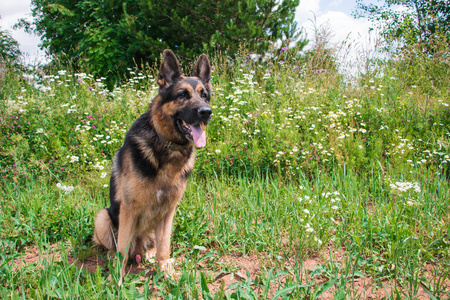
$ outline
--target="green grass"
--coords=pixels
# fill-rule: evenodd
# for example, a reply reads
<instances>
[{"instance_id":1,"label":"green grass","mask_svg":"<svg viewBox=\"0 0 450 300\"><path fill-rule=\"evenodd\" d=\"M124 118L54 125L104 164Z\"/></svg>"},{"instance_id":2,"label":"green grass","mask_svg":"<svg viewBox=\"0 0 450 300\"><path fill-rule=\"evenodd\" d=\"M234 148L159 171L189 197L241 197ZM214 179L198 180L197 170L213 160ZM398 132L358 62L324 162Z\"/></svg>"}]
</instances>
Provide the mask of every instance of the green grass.
<instances>
[{"instance_id":1,"label":"green grass","mask_svg":"<svg viewBox=\"0 0 450 300\"><path fill-rule=\"evenodd\" d=\"M118 278L120 262L106 261L105 252L92 245L93 220L97 211L108 204L111 158L122 142L126 131L155 95L154 70L137 71L127 83L110 92L89 75L60 71L48 77L27 81L16 70L5 68L1 85L0 154L0 292L2 298L146 299L158 295L165 299L223 299L308 298L363 299L367 297L416 299L420 296L442 299L449 298L450 271L449 170L449 100L448 70L433 60L423 62L428 67L389 62L351 84L335 71L313 72L291 58L258 65L244 56L228 63L220 57L213 60L213 118L208 128L208 145L197 151L196 167L175 217L172 244L179 280L166 279L157 270L150 275L143 271L127 275L123 288L110 283L107 277ZM83 265L96 260L101 262L89 272ZM30 252L41 252L40 258L29 260ZM432 80L424 80L424 69L432 73ZM146 261L145 269L154 270L154 265ZM366 281L372 290L360 287Z\"/></svg>"}]
</instances>

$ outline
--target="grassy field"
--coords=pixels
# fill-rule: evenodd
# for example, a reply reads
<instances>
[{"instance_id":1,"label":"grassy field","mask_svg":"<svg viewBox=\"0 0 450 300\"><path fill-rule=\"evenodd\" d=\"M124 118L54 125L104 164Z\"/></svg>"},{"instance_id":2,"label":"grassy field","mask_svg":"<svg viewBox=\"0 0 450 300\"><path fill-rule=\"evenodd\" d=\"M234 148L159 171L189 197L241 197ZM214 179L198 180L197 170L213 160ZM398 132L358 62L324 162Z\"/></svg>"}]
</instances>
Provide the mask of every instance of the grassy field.
<instances>
[{"instance_id":1,"label":"grassy field","mask_svg":"<svg viewBox=\"0 0 450 300\"><path fill-rule=\"evenodd\" d=\"M262 64L255 63L244 54L231 62L222 57L213 58L213 117L207 132L207 147L197 150L196 166L174 220L172 253L178 275L176 279L165 279L152 262L132 266L123 286L112 285L107 276L118 277L120 265L107 260L105 251L94 246L91 240L94 214L109 203L109 180L112 157L121 144L126 131L137 117L144 112L157 91L154 69L130 70L128 82L110 92L105 89L104 81L83 73L61 70L45 76L24 76L21 72L4 66L1 70L0 93L0 294L3 299L146 299L150 298L177 299L344 299L390 298L401 299L448 299L450 295L450 189L449 185L450 143L450 69L447 62L420 57L387 62L372 62L370 72L350 81L332 69L313 68L287 55Z\"/></svg>"}]
</instances>

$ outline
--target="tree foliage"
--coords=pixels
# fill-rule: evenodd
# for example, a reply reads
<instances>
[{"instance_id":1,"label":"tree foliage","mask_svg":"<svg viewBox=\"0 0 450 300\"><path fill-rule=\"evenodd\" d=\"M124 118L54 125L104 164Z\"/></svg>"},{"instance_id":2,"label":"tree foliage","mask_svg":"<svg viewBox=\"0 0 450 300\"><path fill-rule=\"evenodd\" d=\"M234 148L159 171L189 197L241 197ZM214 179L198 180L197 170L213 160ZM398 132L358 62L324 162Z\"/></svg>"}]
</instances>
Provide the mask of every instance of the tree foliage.
<instances>
[{"instance_id":1,"label":"tree foliage","mask_svg":"<svg viewBox=\"0 0 450 300\"><path fill-rule=\"evenodd\" d=\"M382 5L368 4L363 3L363 0L357 0L357 9L353 14L358 17L367 17L377 25L382 35L388 43L394 41L398 41L404 46L419 44L423 45L425 51L433 53L436 49L432 46L438 42L443 42L448 45L450 44L450 1L446 0L384 0Z\"/></svg>"},{"instance_id":2,"label":"tree foliage","mask_svg":"<svg viewBox=\"0 0 450 300\"><path fill-rule=\"evenodd\" d=\"M63 53L79 65L86 63L93 68L92 72L97 75L104 76L124 73L126 68L142 62L153 63L164 49L169 48L175 51L182 60L193 58L202 52L219 51L232 57L243 43L259 54L266 50L271 42L281 39L296 39L299 34L294 21L295 7L299 4L299 0L165 0L32 0L34 21L30 24L23 20L19 25L42 36L42 47L47 49L51 55Z\"/></svg>"},{"instance_id":3,"label":"tree foliage","mask_svg":"<svg viewBox=\"0 0 450 300\"><path fill-rule=\"evenodd\" d=\"M18 42L10 35L8 31L5 31L0 28L0 62L4 61L15 64L19 63L21 53L20 51Z\"/></svg>"}]
</instances>

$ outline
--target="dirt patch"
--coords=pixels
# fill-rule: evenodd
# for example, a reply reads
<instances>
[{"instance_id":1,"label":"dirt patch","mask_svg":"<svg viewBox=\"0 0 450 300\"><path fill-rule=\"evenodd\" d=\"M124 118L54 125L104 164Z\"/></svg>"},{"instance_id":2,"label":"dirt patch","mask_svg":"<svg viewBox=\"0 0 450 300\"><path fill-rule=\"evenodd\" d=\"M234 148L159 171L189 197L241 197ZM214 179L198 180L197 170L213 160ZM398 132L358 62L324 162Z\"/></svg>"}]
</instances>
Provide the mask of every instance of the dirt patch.
<instances>
[{"instance_id":1,"label":"dirt patch","mask_svg":"<svg viewBox=\"0 0 450 300\"><path fill-rule=\"evenodd\" d=\"M232 253L218 258L216 262L218 269L209 269L200 263L203 272L208 274L208 278L214 278L208 285L209 291L213 295L223 289L228 290L231 284L248 280L248 274L251 281L257 281L257 277L266 278L268 270L274 266L269 255L262 253L244 256L239 253ZM436 284L441 291L450 291L450 279L442 274L437 277L441 281L437 282L436 276L438 271L434 265L428 264L422 268L422 278L426 278L427 286L419 285L416 295L403 294L407 291L407 287L402 287L394 280L377 280L372 276L357 277L353 279L347 277L345 285L347 297L363 299L379 299L384 298L388 295L395 295L395 291L399 291L401 297L407 295L417 299L431 299L423 287L431 291ZM343 250L330 249L323 252L323 256L312 256L299 261L292 258L277 266L276 270L293 270L296 265L302 265L302 285L314 281L313 287L319 287L330 279L322 274L313 278L309 277L313 271L328 263L330 256L334 262L342 263L345 254ZM56 244L52 244L46 251L41 251L35 246L26 247L22 256L12 262L14 272L26 264L37 263L37 267L42 267L45 261L50 264L61 261L61 254L58 250ZM94 254L83 260L68 255L68 262L90 272L95 272L98 267L103 268L107 267L106 252L97 250ZM134 274L146 274L140 277L142 281L150 281L155 270L153 266L132 264L127 267L127 273ZM285 284L290 273L280 276L270 284L269 299ZM333 286L321 295L320 299L334 299L334 295L338 292L338 287ZM261 294L265 289L256 284L251 286L256 293ZM440 299L449 299L449 295L440 294ZM175 267L184 259L178 258ZM220 271L219 268L227 271Z\"/></svg>"},{"instance_id":2,"label":"dirt patch","mask_svg":"<svg viewBox=\"0 0 450 300\"><path fill-rule=\"evenodd\" d=\"M213 272L214 281L208 285L211 294L217 293L223 286L226 287L230 286L231 283L242 281L247 279L247 270L250 274L250 278L253 280L261 273L261 269L260 258L255 255L247 256L239 256L225 255L217 261L224 265L227 265L231 268L237 270L234 272Z\"/></svg>"},{"instance_id":3,"label":"dirt patch","mask_svg":"<svg viewBox=\"0 0 450 300\"><path fill-rule=\"evenodd\" d=\"M61 261L61 253L57 249L57 244L52 244L48 250L42 251L37 247L35 246L26 247L22 256L15 259L12 263L14 266L12 271L16 271L26 264L37 263L37 267L43 267L43 263L46 261L50 264ZM83 260L78 259L75 257L68 255L68 264L74 264L81 269L84 269L90 272L95 272L98 267L105 268L108 262L104 258L106 255L106 251L101 251ZM138 275L141 271L146 271L146 277L150 277L154 269L143 265L130 264L127 268L127 273Z\"/></svg>"},{"instance_id":4,"label":"dirt patch","mask_svg":"<svg viewBox=\"0 0 450 300\"><path fill-rule=\"evenodd\" d=\"M346 278L345 288L347 298L358 299L381 299L385 298L389 295L395 295L397 290L401 298L408 297L418 299L430 299L429 295L424 289L424 285L419 285L415 294L408 294L408 290L407 286L402 286L395 280L378 280L375 277L362 274L362 277ZM237 272L228 272L226 273L214 272L214 282L209 284L209 289L212 295L217 292L225 286L225 291L232 283L247 280L247 270L252 280L255 280L257 276L266 276L267 272L264 267L267 263L269 257L263 253L256 255L243 256L237 255L228 255L221 257L218 261L239 268ZM294 267L296 263L302 265L302 284L306 284L314 281L314 288L319 287L330 279L322 275L311 278L310 276L312 271L321 266L325 265L330 257L336 263L342 263L344 258L345 252L341 249L328 249L320 256L314 256L306 258L299 262L291 259L285 263L285 267L279 265L278 270L287 270ZM286 282L288 274L280 277L271 285L268 295L270 299ZM320 299L335 299L335 295L339 292L339 287L333 286L320 296ZM427 264L423 269L423 277L431 279L435 268ZM442 291L450 291L450 278L445 278L440 285L439 289ZM442 292L439 299L450 299L449 295L442 295ZM259 294L263 289L255 286L254 290ZM427 290L432 290L428 286Z\"/></svg>"},{"instance_id":5,"label":"dirt patch","mask_svg":"<svg viewBox=\"0 0 450 300\"><path fill-rule=\"evenodd\" d=\"M9 263L14 265L13 272L21 268L26 264L34 263L38 262L38 267L42 267L45 259L49 264L56 262L61 261L61 256L59 252L55 252L56 244L52 244L47 252L48 253L43 253L35 246L29 246L24 248L24 254L19 258L17 258L12 262Z\"/></svg>"}]
</instances>

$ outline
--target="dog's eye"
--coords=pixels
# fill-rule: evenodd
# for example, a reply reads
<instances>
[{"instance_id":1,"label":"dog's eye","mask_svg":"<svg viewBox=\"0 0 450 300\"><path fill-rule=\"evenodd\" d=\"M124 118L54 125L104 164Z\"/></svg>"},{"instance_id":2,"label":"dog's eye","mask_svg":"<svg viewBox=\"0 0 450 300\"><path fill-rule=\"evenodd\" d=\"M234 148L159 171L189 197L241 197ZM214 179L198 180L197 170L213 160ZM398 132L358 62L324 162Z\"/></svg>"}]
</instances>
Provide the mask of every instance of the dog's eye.
<instances>
[{"instance_id":1,"label":"dog's eye","mask_svg":"<svg viewBox=\"0 0 450 300\"><path fill-rule=\"evenodd\" d=\"M189 99L189 95L185 90L183 93L182 91L179 95L179 98L184 99L182 100L186 100Z\"/></svg>"},{"instance_id":2,"label":"dog's eye","mask_svg":"<svg viewBox=\"0 0 450 300\"><path fill-rule=\"evenodd\" d=\"M204 91L202 91L201 96L204 100L207 100L208 96L206 92Z\"/></svg>"}]
</instances>

